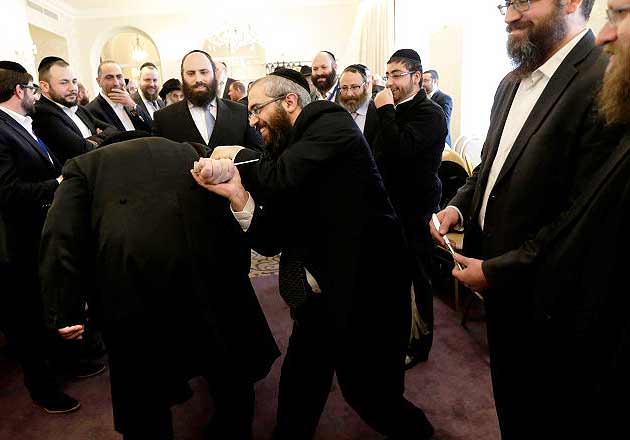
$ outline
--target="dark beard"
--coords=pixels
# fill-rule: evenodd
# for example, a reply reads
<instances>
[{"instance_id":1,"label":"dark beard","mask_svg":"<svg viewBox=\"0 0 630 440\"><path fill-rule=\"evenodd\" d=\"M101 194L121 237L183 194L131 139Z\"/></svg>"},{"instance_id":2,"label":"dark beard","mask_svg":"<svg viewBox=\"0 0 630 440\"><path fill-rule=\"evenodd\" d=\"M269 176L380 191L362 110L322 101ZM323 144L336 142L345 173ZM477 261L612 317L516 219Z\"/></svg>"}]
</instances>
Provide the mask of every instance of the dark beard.
<instances>
[{"instance_id":1,"label":"dark beard","mask_svg":"<svg viewBox=\"0 0 630 440\"><path fill-rule=\"evenodd\" d=\"M568 32L567 25L562 14L562 10L557 6L552 15L537 25L533 26L531 22L517 22L513 23L506 28L509 33L512 30L529 28L529 32L518 39L508 36L507 51L515 68L511 73L512 77L518 81L528 76L544 63L553 49L565 38Z\"/></svg>"},{"instance_id":2,"label":"dark beard","mask_svg":"<svg viewBox=\"0 0 630 440\"><path fill-rule=\"evenodd\" d=\"M608 125L626 125L630 124L630 49L627 47L618 47L615 53L615 63L605 74L602 87L598 96L598 101L600 112L605 118Z\"/></svg>"},{"instance_id":3,"label":"dark beard","mask_svg":"<svg viewBox=\"0 0 630 440\"><path fill-rule=\"evenodd\" d=\"M142 91L142 93L147 100L150 101L155 101L157 100L159 96L157 92L152 94L147 93L149 92Z\"/></svg>"},{"instance_id":4,"label":"dark beard","mask_svg":"<svg viewBox=\"0 0 630 440\"><path fill-rule=\"evenodd\" d=\"M49 94L50 95L50 99L55 102L68 108L71 108L77 105L77 101L76 94L73 101L71 101L59 95L53 94L55 93L51 90Z\"/></svg>"},{"instance_id":5,"label":"dark beard","mask_svg":"<svg viewBox=\"0 0 630 440\"><path fill-rule=\"evenodd\" d=\"M269 120L265 125L268 131L268 135L269 139L266 142L266 148L274 158L279 157L282 152L286 149L288 142L289 136L292 126L288 113L280 106L278 106Z\"/></svg>"},{"instance_id":6,"label":"dark beard","mask_svg":"<svg viewBox=\"0 0 630 440\"><path fill-rule=\"evenodd\" d=\"M184 95L194 106L205 107L216 97L217 89L217 84L216 79L213 79L210 84L206 85L205 83L196 83L191 86L183 80L182 88ZM194 87L201 84L205 86L205 90L201 91L197 91L193 90L193 86Z\"/></svg>"},{"instance_id":7,"label":"dark beard","mask_svg":"<svg viewBox=\"0 0 630 440\"><path fill-rule=\"evenodd\" d=\"M335 69L332 69L330 74L326 76L322 75L312 75L312 80L314 85L322 95L327 92L331 89L336 80L336 73ZM317 80L322 77L326 77L326 81L321 85Z\"/></svg>"},{"instance_id":8,"label":"dark beard","mask_svg":"<svg viewBox=\"0 0 630 440\"><path fill-rule=\"evenodd\" d=\"M33 100L29 103L26 98L26 94L22 99L21 104L22 108L27 116L32 116L35 112L35 101Z\"/></svg>"},{"instance_id":9,"label":"dark beard","mask_svg":"<svg viewBox=\"0 0 630 440\"><path fill-rule=\"evenodd\" d=\"M368 99L367 88L365 88L361 95L355 97L349 98L345 98L343 94L339 96L341 97L339 101L342 107L343 107L350 113L356 112L365 102Z\"/></svg>"}]
</instances>

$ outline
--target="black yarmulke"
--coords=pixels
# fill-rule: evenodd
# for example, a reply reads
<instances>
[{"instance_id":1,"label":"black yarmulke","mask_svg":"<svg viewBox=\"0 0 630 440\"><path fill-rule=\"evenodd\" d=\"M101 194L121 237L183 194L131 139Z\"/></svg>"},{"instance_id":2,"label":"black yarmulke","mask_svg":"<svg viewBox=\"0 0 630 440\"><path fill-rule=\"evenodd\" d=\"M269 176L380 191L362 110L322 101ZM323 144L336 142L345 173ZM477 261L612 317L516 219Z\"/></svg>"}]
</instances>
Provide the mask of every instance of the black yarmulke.
<instances>
[{"instance_id":1,"label":"black yarmulke","mask_svg":"<svg viewBox=\"0 0 630 440\"><path fill-rule=\"evenodd\" d=\"M43 58L39 64L38 68L38 72L43 70L52 64L58 61L66 61L61 58L56 56L48 56Z\"/></svg>"},{"instance_id":2,"label":"black yarmulke","mask_svg":"<svg viewBox=\"0 0 630 440\"><path fill-rule=\"evenodd\" d=\"M270 75L279 76L287 79L303 87L306 91L310 93L310 89L307 81L302 74L292 69L285 68L281 68L269 74Z\"/></svg>"},{"instance_id":3,"label":"black yarmulke","mask_svg":"<svg viewBox=\"0 0 630 440\"><path fill-rule=\"evenodd\" d=\"M400 49L395 52L394 53L390 58L404 58L421 63L421 59L419 55L415 50L411 49Z\"/></svg>"},{"instance_id":4,"label":"black yarmulke","mask_svg":"<svg viewBox=\"0 0 630 440\"><path fill-rule=\"evenodd\" d=\"M16 62L4 60L0 62L0 69L3 69L20 73L27 73L27 70L20 64Z\"/></svg>"}]
</instances>

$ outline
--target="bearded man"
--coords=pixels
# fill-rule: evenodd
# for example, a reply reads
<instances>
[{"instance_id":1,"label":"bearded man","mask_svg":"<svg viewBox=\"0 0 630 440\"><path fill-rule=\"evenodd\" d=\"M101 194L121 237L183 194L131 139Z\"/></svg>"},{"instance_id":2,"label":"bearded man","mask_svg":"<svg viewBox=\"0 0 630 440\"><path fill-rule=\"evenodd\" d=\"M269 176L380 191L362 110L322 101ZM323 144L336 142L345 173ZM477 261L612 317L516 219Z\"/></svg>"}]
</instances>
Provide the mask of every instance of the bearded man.
<instances>
[{"instance_id":1,"label":"bearded man","mask_svg":"<svg viewBox=\"0 0 630 440\"><path fill-rule=\"evenodd\" d=\"M53 56L44 58L41 62L38 69L41 97L34 106L36 110L33 116L33 129L36 135L44 141L62 165L68 159L89 151L102 143L106 137L118 131L115 127L92 113L89 109L78 105L78 81L70 65L63 59Z\"/></svg>"},{"instance_id":2,"label":"bearded man","mask_svg":"<svg viewBox=\"0 0 630 440\"><path fill-rule=\"evenodd\" d=\"M243 105L217 97L217 82L215 76L215 64L209 54L200 50L193 50L184 56L181 63L182 86L185 99L164 108L154 113L153 134L179 142L193 142L206 145L211 148L220 145L241 145L257 150L261 149L260 135L248 125L247 110Z\"/></svg>"},{"instance_id":3,"label":"bearded man","mask_svg":"<svg viewBox=\"0 0 630 440\"><path fill-rule=\"evenodd\" d=\"M311 77L313 85L316 89L316 93L313 99L320 100L327 100L333 102L339 103L340 96L339 92L339 85L336 72L337 64L334 54L328 51L322 51L317 54L313 60Z\"/></svg>"},{"instance_id":4,"label":"bearded man","mask_svg":"<svg viewBox=\"0 0 630 440\"><path fill-rule=\"evenodd\" d=\"M359 64L356 64L346 67L340 77L339 81L340 87L339 104L349 112L357 125L364 135L373 152L374 139L380 128L380 123L373 100L372 101L371 80L370 73L366 66Z\"/></svg>"},{"instance_id":5,"label":"bearded man","mask_svg":"<svg viewBox=\"0 0 630 440\"><path fill-rule=\"evenodd\" d=\"M324 100L310 103L309 87L305 77L291 69L280 69L254 83L249 94L250 124L260 129L268 151L263 155L238 147L217 147L212 157L240 162L255 158L260 160L224 173L223 160L206 160L201 168L195 167L194 178L205 188L229 199L236 218L256 249L268 256L281 253L279 276L280 293L288 304L295 322L281 373L275 440L307 440L312 438L331 388L334 372L346 401L371 427L393 439L429 439L434 431L423 411L404 398L404 355L408 337L410 316L409 301L410 276L405 263L405 246L400 223L394 212L367 144L349 114L340 107Z\"/></svg>"},{"instance_id":6,"label":"bearded man","mask_svg":"<svg viewBox=\"0 0 630 440\"><path fill-rule=\"evenodd\" d=\"M547 382L537 364L545 361L545 354L533 332L535 310L539 296L531 281L532 263L540 248L532 245L530 240L548 224L554 223L576 194L582 192L594 170L598 168L616 143L614 131L602 131L603 125L596 117L595 98L608 61L608 56L595 46L595 36L585 27L593 5L593 0L508 0L498 8L504 14L508 34L508 52L516 68L503 79L496 93L491 115L490 127L483 148L482 161L448 206L437 214L441 224L439 232L430 224L434 238L442 243L441 235L458 226L465 227L464 253L472 258L455 256L465 269L454 269L453 275L470 288L484 294L494 396L503 439L548 437L536 420L554 416L540 409L548 391Z\"/></svg>"}]
</instances>

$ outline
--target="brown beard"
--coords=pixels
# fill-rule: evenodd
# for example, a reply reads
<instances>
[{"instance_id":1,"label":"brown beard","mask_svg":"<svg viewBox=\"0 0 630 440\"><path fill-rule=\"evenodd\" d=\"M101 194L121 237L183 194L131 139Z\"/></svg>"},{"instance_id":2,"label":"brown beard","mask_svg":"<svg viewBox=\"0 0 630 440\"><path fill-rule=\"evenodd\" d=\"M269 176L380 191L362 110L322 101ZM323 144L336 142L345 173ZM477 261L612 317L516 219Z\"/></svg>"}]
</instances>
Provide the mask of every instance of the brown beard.
<instances>
[{"instance_id":1,"label":"brown beard","mask_svg":"<svg viewBox=\"0 0 630 440\"><path fill-rule=\"evenodd\" d=\"M367 87L364 86L361 94L357 96L347 97L343 94L340 95L340 103L342 107L343 107L350 113L356 112L356 110L362 106L368 98Z\"/></svg>"},{"instance_id":2,"label":"brown beard","mask_svg":"<svg viewBox=\"0 0 630 440\"><path fill-rule=\"evenodd\" d=\"M289 134L292 128L292 124L288 114L280 104L276 104L273 114L269 117L269 121L263 125L268 130L268 139L266 139L266 147L273 157L277 158L286 148L287 146Z\"/></svg>"},{"instance_id":3,"label":"brown beard","mask_svg":"<svg viewBox=\"0 0 630 440\"><path fill-rule=\"evenodd\" d=\"M152 101L156 101L159 97L158 93L156 92L152 94L149 94L148 91L142 90L142 93L147 100Z\"/></svg>"},{"instance_id":4,"label":"brown beard","mask_svg":"<svg viewBox=\"0 0 630 440\"><path fill-rule=\"evenodd\" d=\"M217 83L215 78L209 84L201 83L201 82L190 85L184 81L182 83L182 90L186 99L190 101L194 106L204 107L208 105L216 96L217 90ZM194 87L201 84L205 86L205 90L201 91L197 91L193 90L193 86Z\"/></svg>"},{"instance_id":5,"label":"brown beard","mask_svg":"<svg viewBox=\"0 0 630 440\"><path fill-rule=\"evenodd\" d=\"M72 100L57 94L56 94L51 88L49 92L50 98L51 100L55 102L68 108L74 107L77 103L77 95L74 95L74 100Z\"/></svg>"},{"instance_id":6,"label":"brown beard","mask_svg":"<svg viewBox=\"0 0 630 440\"><path fill-rule=\"evenodd\" d=\"M543 21L534 26L531 22L516 22L507 26L507 31L522 29L529 29L529 31L520 38L516 39L511 36L508 37L507 46L508 55L511 59L515 69L511 72L511 76L518 81L528 76L544 63L553 49L565 38L568 32L567 24L563 17L562 10L560 7L556 7L553 13Z\"/></svg>"},{"instance_id":7,"label":"brown beard","mask_svg":"<svg viewBox=\"0 0 630 440\"><path fill-rule=\"evenodd\" d=\"M608 125L625 125L630 124L630 46L624 46L618 45L615 49L615 63L605 74L602 87L598 97L599 110L605 118Z\"/></svg>"},{"instance_id":8,"label":"brown beard","mask_svg":"<svg viewBox=\"0 0 630 440\"><path fill-rule=\"evenodd\" d=\"M312 80L313 84L318 90L322 94L328 92L332 87L336 80L336 73L335 69L332 69L330 74L326 75L312 75ZM326 78L326 81L321 85L317 80L320 78Z\"/></svg>"}]
</instances>

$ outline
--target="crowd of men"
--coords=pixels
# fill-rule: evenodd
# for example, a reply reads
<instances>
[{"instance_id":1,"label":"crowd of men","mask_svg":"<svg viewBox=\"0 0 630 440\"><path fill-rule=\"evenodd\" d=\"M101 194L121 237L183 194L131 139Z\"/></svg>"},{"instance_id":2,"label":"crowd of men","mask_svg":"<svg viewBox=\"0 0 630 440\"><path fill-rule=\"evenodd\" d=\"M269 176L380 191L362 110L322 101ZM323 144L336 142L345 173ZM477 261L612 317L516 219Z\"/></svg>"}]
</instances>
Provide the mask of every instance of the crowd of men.
<instances>
[{"instance_id":1,"label":"crowd of men","mask_svg":"<svg viewBox=\"0 0 630 440\"><path fill-rule=\"evenodd\" d=\"M0 272L3 282L0 324L23 369L25 384L34 402L50 413L74 412L81 404L63 392L60 376L89 377L104 372L96 329L101 331L109 361L115 429L127 440L174 438L170 407L191 397L187 379L204 375L216 406L206 432L208 438L251 439L255 412L254 383L265 377L280 353L248 277L251 248L264 255L280 255L279 290L290 311L293 327L280 378L275 440L313 439L335 373L345 399L370 427L392 439L430 439L435 430L421 409L404 397L404 370L428 358L433 339L433 293L429 274L434 243L445 245L443 236L450 230L465 230L463 255L455 254L454 278L484 296L494 398L503 439L603 438L619 434L624 408L616 403L630 390L630 331L626 315L630 303L623 291L623 252L629 245L623 227L630 199L630 0L608 0L607 22L596 39L587 26L594 0L507 0L498 7L508 27L508 54L516 67L498 84L480 164L444 210L439 210L442 184L437 174L445 145L450 145L451 98L440 90L437 70L424 70L418 52L400 48L386 61L386 85L380 88L368 66L353 63L338 73L336 56L327 50L317 53L309 70L280 69L247 85L227 76L227 66L199 49L183 55L180 78L161 83L159 68L149 61L140 66L137 86L114 60L102 60L97 70L98 94L91 100L68 62L54 55L41 60L37 82L18 62L0 60ZM146 363L159 352L159 365ZM437 212L439 231L430 219Z\"/></svg>"}]
</instances>

